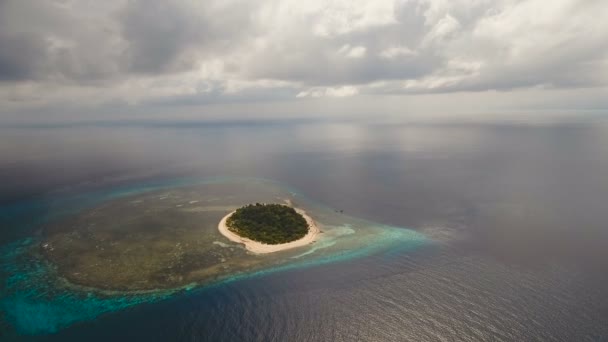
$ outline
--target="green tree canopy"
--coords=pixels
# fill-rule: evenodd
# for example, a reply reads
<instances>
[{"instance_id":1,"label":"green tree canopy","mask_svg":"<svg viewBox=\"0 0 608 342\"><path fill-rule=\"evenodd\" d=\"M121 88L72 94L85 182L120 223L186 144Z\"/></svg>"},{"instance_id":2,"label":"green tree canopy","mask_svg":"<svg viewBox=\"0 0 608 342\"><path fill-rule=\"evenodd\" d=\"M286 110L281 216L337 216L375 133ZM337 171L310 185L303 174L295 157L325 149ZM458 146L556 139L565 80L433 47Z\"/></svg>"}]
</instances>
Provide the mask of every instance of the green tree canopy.
<instances>
[{"instance_id":1,"label":"green tree canopy","mask_svg":"<svg viewBox=\"0 0 608 342\"><path fill-rule=\"evenodd\" d=\"M308 224L302 215L289 206L277 204L263 204L257 203L244 206L238 209L228 218L227 223L228 229L241 236L260 242L267 244L279 244L297 240L305 236L308 232Z\"/></svg>"}]
</instances>

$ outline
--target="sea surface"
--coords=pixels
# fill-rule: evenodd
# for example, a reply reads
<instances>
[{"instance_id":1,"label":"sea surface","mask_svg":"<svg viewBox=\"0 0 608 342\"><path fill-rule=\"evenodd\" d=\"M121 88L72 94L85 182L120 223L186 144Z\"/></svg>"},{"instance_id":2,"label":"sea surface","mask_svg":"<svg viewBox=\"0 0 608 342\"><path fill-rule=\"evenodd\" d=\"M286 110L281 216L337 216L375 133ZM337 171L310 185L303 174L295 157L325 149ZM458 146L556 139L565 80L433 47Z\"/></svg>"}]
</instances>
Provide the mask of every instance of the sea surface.
<instances>
[{"instance_id":1,"label":"sea surface","mask_svg":"<svg viewBox=\"0 0 608 342\"><path fill-rule=\"evenodd\" d=\"M0 127L0 340L47 341L443 341L608 341L608 124L596 119L565 122L529 123L421 123L383 124L301 121L207 123L203 122L102 122ZM92 292L56 292L42 287L48 274L22 265L36 265L22 249L40 238L45 225L112 199L202 182L244 180L274 183L319 206L364 221L380 229L399 229L397 248L356 248L334 257L242 275L216 283L140 297L100 296ZM367 247L379 246L371 240Z\"/></svg>"}]
</instances>

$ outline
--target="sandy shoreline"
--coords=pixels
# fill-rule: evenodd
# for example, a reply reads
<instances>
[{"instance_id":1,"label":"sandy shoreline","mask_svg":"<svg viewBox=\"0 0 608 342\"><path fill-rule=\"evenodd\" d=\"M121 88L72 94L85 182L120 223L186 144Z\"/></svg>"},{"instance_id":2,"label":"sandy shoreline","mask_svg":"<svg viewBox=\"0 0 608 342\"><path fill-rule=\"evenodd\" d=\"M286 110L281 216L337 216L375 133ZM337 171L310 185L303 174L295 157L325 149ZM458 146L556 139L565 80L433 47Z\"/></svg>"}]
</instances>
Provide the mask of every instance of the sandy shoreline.
<instances>
[{"instance_id":1,"label":"sandy shoreline","mask_svg":"<svg viewBox=\"0 0 608 342\"><path fill-rule=\"evenodd\" d=\"M227 219L236 211L231 212L221 219L218 225L218 229L220 233L231 241L244 244L247 250L254 253L259 254L271 253L303 246L313 243L320 232L320 230L310 216L308 216L304 210L298 208L294 208L297 212L303 216L309 225L309 230L307 234L300 239L286 243L273 245L266 244L242 237L230 231L226 224Z\"/></svg>"}]
</instances>

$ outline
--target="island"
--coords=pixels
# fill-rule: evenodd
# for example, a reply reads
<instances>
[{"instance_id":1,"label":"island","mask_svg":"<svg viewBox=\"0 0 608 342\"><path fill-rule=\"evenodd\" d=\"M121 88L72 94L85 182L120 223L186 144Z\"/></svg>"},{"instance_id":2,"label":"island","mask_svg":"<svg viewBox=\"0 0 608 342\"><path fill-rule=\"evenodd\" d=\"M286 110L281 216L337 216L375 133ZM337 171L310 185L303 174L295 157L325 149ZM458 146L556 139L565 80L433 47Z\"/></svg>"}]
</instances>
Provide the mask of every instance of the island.
<instances>
[{"instance_id":1,"label":"island","mask_svg":"<svg viewBox=\"0 0 608 342\"><path fill-rule=\"evenodd\" d=\"M314 242L320 231L312 219L304 210L281 204L266 204L256 203L241 207L222 218L218 226L219 232L233 242L242 243L248 251L258 254L270 253L303 246Z\"/></svg>"}]
</instances>

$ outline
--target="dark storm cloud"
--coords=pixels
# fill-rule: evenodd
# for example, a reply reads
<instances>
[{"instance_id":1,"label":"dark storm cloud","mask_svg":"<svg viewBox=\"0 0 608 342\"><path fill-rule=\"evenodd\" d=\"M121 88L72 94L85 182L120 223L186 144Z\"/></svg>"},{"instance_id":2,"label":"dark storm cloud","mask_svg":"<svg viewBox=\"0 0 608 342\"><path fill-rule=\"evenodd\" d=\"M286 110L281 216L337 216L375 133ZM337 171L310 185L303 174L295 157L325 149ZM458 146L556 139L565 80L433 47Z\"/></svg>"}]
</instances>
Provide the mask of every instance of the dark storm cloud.
<instances>
[{"instance_id":1,"label":"dark storm cloud","mask_svg":"<svg viewBox=\"0 0 608 342\"><path fill-rule=\"evenodd\" d=\"M129 2L121 16L121 23L123 27L123 34L128 43L127 53L130 63L130 69L135 72L154 73L164 72L171 69L182 69L191 67L194 61L181 58L194 47L205 44L205 37L207 29L204 16L202 20L179 2L170 2L158 0L138 0Z\"/></svg>"},{"instance_id":2,"label":"dark storm cloud","mask_svg":"<svg viewBox=\"0 0 608 342\"><path fill-rule=\"evenodd\" d=\"M0 32L0 81L13 81L36 78L39 72L43 70L46 59L46 51L47 47L44 40L40 37L35 35L23 34L6 35Z\"/></svg>"},{"instance_id":3,"label":"dark storm cloud","mask_svg":"<svg viewBox=\"0 0 608 342\"><path fill-rule=\"evenodd\" d=\"M194 69L200 61L226 53L238 47L243 36L250 24L248 12L252 10L253 4L239 4L232 2L202 2L187 0L168 1L158 0L133 0L128 2L119 16L122 36L127 44L128 72L153 74Z\"/></svg>"},{"instance_id":4,"label":"dark storm cloud","mask_svg":"<svg viewBox=\"0 0 608 342\"><path fill-rule=\"evenodd\" d=\"M120 39L114 35L115 29L113 21L92 12L81 12L81 8L86 8L86 1L72 3L68 1L5 0L0 6L0 61L3 78L15 81L30 80L51 82L58 84L73 81L103 80L112 78L121 70ZM79 8L73 4L79 4Z\"/></svg>"},{"instance_id":5,"label":"dark storm cloud","mask_svg":"<svg viewBox=\"0 0 608 342\"><path fill-rule=\"evenodd\" d=\"M36 78L43 70L48 58L47 51L47 44L43 36L35 32L13 29L8 21L10 13L14 6L11 5L9 0L2 0L0 3L0 81L16 81Z\"/></svg>"},{"instance_id":6,"label":"dark storm cloud","mask_svg":"<svg viewBox=\"0 0 608 342\"><path fill-rule=\"evenodd\" d=\"M239 11L228 5L218 6L211 11L206 10L204 3L185 0L175 1L143 0L109 2L105 5L95 5L87 1L60 1L4 0L0 5L2 9L0 16L0 66L2 80L54 79L80 81L99 80L128 77L132 73L161 74L192 69L200 59L226 50L226 42L237 42L241 28L247 24L247 6L239 6Z\"/></svg>"}]
</instances>

